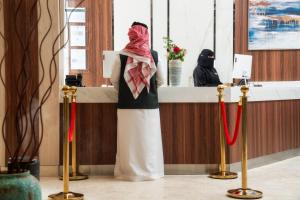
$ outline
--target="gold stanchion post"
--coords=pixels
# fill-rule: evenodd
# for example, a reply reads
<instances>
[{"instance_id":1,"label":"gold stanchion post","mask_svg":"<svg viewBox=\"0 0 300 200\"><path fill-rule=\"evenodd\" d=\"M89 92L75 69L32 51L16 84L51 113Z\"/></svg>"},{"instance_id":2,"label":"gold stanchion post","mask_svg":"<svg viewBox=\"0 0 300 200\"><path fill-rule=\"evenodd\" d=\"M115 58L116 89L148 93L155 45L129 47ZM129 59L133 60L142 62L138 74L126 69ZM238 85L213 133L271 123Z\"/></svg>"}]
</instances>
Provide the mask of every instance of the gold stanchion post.
<instances>
[{"instance_id":1,"label":"gold stanchion post","mask_svg":"<svg viewBox=\"0 0 300 200\"><path fill-rule=\"evenodd\" d=\"M242 97L242 165L241 163L242 171L242 188L228 190L227 195L230 197L240 199L257 199L262 198L263 194L261 191L255 190L248 188L247 183L247 94L249 90L249 86L243 86L241 87Z\"/></svg>"},{"instance_id":2,"label":"gold stanchion post","mask_svg":"<svg viewBox=\"0 0 300 200\"><path fill-rule=\"evenodd\" d=\"M218 116L220 132L220 162L219 171L214 173L210 174L209 178L220 179L233 179L237 178L237 173L227 171L226 160L226 145L224 133L224 129L222 124L221 111L221 101L224 101L224 98L223 100L225 86L224 85L220 85L217 87L218 95Z\"/></svg>"},{"instance_id":3,"label":"gold stanchion post","mask_svg":"<svg viewBox=\"0 0 300 200\"><path fill-rule=\"evenodd\" d=\"M72 172L69 177L70 182L71 181L82 180L88 179L88 175L81 174L81 173L76 170L78 169L77 162L77 147L76 130L76 126L75 124L74 130L72 144ZM76 96L77 88L74 86L73 85L70 89L72 102L76 102ZM76 121L75 119L75 123L76 125Z\"/></svg>"},{"instance_id":4,"label":"gold stanchion post","mask_svg":"<svg viewBox=\"0 0 300 200\"><path fill-rule=\"evenodd\" d=\"M77 148L76 131L76 118L75 120L75 124L73 136L72 145L71 147L72 151L72 171L69 175L69 180L72 181L83 180L88 179L88 175L85 175L79 172L78 173L77 158ZM77 89L75 86L71 86L69 90L71 94L71 100L72 102L76 102L76 96L77 98L76 92L77 94ZM64 177L60 177L61 181L63 178Z\"/></svg>"},{"instance_id":5,"label":"gold stanchion post","mask_svg":"<svg viewBox=\"0 0 300 200\"><path fill-rule=\"evenodd\" d=\"M64 124L65 126L63 140L63 192L62 192L55 194L49 195L49 198L57 200L83 200L84 195L79 193L70 192L69 189L69 141L68 137L69 125L69 95L70 89L68 86L64 86L62 90L63 90L64 94L63 100L64 118Z\"/></svg>"}]
</instances>

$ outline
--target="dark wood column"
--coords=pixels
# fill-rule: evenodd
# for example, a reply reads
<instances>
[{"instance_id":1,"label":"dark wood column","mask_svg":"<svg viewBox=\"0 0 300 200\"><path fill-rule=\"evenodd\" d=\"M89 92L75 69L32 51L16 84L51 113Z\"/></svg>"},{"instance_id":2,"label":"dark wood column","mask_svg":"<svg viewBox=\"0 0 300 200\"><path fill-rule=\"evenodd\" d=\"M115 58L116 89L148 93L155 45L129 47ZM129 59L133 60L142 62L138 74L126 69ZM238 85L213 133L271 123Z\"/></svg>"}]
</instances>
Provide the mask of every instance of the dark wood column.
<instances>
[{"instance_id":1,"label":"dark wood column","mask_svg":"<svg viewBox=\"0 0 300 200\"><path fill-rule=\"evenodd\" d=\"M11 151L14 151L17 143L21 143L16 139L16 133L21 134L21 135L27 133L32 130L33 125L37 134L39 130L38 120L37 120L31 124L29 119L30 113L37 108L39 101L38 90L34 95L34 91L37 87L39 82L38 43L38 38L37 21L38 17L37 6L38 5L36 0L4 0L4 24L5 36L7 41L6 46L8 50L5 62L6 101L7 119L5 128L8 144ZM22 127L19 132L18 126ZM22 149L26 148L24 145Z\"/></svg>"}]
</instances>

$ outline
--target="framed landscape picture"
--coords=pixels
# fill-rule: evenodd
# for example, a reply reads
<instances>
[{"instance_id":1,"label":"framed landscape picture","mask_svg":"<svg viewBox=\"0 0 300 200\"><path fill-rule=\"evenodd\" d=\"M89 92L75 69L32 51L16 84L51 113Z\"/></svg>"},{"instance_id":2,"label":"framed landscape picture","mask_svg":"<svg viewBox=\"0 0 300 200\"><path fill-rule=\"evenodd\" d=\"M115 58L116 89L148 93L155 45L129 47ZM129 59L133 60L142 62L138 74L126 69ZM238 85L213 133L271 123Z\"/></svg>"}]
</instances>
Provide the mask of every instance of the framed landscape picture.
<instances>
[{"instance_id":1,"label":"framed landscape picture","mask_svg":"<svg viewBox=\"0 0 300 200\"><path fill-rule=\"evenodd\" d=\"M249 0L248 4L248 50L265 50L288 49L300 49L300 0Z\"/></svg>"}]
</instances>

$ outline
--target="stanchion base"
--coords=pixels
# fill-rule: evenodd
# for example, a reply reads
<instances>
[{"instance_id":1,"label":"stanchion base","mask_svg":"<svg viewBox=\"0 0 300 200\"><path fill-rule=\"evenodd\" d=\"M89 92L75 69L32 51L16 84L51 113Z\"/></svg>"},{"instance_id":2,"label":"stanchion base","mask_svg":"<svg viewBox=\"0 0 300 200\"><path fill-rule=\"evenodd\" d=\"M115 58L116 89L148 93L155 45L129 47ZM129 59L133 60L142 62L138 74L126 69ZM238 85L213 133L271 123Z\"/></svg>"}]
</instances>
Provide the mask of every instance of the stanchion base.
<instances>
[{"instance_id":1,"label":"stanchion base","mask_svg":"<svg viewBox=\"0 0 300 200\"><path fill-rule=\"evenodd\" d=\"M237 173L233 172L225 171L222 172L220 171L209 175L210 178L217 179L234 179L238 177Z\"/></svg>"},{"instance_id":2,"label":"stanchion base","mask_svg":"<svg viewBox=\"0 0 300 200\"><path fill-rule=\"evenodd\" d=\"M263 194L261 191L254 190L247 188L248 189L237 188L239 189L235 189L229 190L227 192L227 196L238 199L257 199L262 198Z\"/></svg>"},{"instance_id":3,"label":"stanchion base","mask_svg":"<svg viewBox=\"0 0 300 200\"><path fill-rule=\"evenodd\" d=\"M70 192L66 193L60 192L61 193L54 194L47 196L51 199L58 200L82 200L84 199L84 195L79 193Z\"/></svg>"},{"instance_id":4,"label":"stanchion base","mask_svg":"<svg viewBox=\"0 0 300 200\"><path fill-rule=\"evenodd\" d=\"M74 175L71 173L70 173L69 177L69 181L74 181L85 180L89 178L88 175L83 175L85 174L78 173ZM58 178L61 180L63 180L63 177L61 176Z\"/></svg>"}]
</instances>

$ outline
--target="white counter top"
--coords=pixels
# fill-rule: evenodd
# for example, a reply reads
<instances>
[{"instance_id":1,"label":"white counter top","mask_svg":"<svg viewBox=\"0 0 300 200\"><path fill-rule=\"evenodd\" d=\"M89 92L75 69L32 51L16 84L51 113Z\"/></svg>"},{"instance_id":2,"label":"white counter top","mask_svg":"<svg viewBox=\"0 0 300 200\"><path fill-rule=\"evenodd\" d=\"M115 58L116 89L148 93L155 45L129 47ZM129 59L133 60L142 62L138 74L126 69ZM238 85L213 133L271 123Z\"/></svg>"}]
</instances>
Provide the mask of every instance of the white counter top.
<instances>
[{"instance_id":1,"label":"white counter top","mask_svg":"<svg viewBox=\"0 0 300 200\"><path fill-rule=\"evenodd\" d=\"M259 82L259 84L263 86L261 87L256 87L250 86L254 84L250 84L249 92L248 95L248 99L250 102L261 101L268 101L285 100L289 100L300 99L300 81L283 81L281 82ZM234 102L238 101L239 97L241 94L239 87L233 87L229 89L231 90L230 94L231 98L230 102Z\"/></svg>"},{"instance_id":2,"label":"white counter top","mask_svg":"<svg viewBox=\"0 0 300 200\"><path fill-rule=\"evenodd\" d=\"M216 87L162 87L158 89L159 97L159 102L164 103L198 103L217 102L217 92ZM249 97L249 101L264 101L287 100L300 99L300 81L290 81L286 82L259 82L263 87L255 87L250 84ZM83 88L78 88L77 99L78 103L117 103L117 93L113 87L85 87ZM231 88L226 88L224 94L225 94L224 98L226 102L237 102L241 93L239 87L229 87Z\"/></svg>"}]
</instances>

